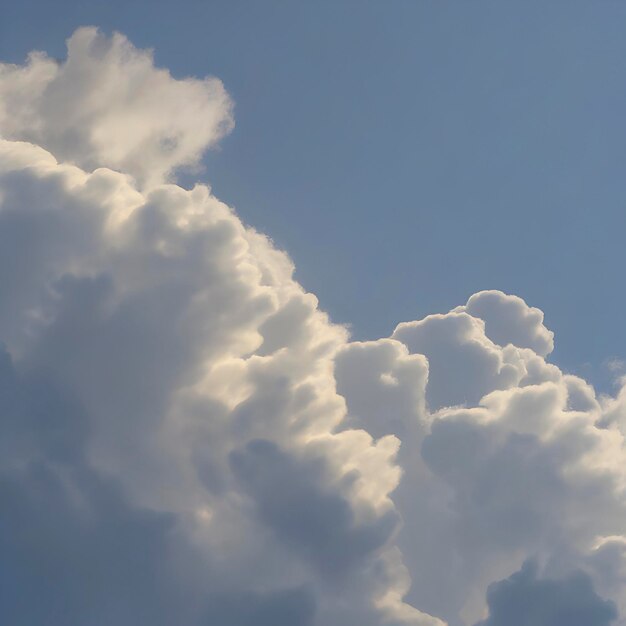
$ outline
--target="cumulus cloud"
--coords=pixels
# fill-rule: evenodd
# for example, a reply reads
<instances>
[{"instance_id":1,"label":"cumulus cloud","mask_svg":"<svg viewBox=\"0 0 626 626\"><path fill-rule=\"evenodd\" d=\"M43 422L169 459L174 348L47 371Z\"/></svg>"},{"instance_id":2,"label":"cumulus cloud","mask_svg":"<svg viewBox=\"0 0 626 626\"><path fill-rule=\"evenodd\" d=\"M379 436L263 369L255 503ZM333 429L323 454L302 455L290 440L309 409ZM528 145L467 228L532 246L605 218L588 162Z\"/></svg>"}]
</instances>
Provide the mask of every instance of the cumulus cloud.
<instances>
[{"instance_id":1,"label":"cumulus cloud","mask_svg":"<svg viewBox=\"0 0 626 626\"><path fill-rule=\"evenodd\" d=\"M314 297L293 280L293 263L263 235L246 226L202 184L188 191L171 182L177 167L191 164L231 126L231 102L218 80L174 79L123 37L80 28L69 40L67 61L57 62L35 53L23 66L0 66L0 388L0 518L3 529L0 622L52 626L113 624L327 626L457 626L515 624L559 626L572 614L595 626L626 623L625 389L612 398L597 396L589 384L546 361L554 342L539 310L501 291L479 292L455 310L399 324L391 337L352 343L345 328L332 324Z\"/></svg>"},{"instance_id":2,"label":"cumulus cloud","mask_svg":"<svg viewBox=\"0 0 626 626\"><path fill-rule=\"evenodd\" d=\"M80 28L67 41L67 59L60 63L39 52L32 53L24 66L0 64L0 135L8 139L30 141L47 149L60 159L90 170L100 167L109 167L132 175L142 184L154 183L181 166L195 165L206 148L211 147L233 127L232 103L221 82L217 78L175 80L166 70L155 68L151 52L136 49L123 35L104 36L94 28Z\"/></svg>"}]
</instances>

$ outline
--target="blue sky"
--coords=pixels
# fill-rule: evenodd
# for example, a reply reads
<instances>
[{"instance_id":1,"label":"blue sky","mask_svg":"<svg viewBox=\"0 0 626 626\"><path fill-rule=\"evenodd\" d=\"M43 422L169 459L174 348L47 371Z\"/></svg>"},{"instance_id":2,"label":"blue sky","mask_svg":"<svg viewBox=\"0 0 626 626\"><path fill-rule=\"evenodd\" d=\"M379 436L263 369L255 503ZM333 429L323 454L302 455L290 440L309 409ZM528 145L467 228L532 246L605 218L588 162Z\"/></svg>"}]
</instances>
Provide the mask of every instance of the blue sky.
<instances>
[{"instance_id":1,"label":"blue sky","mask_svg":"<svg viewBox=\"0 0 626 626\"><path fill-rule=\"evenodd\" d=\"M296 260L297 276L337 321L351 324L356 338L387 336L396 323L455 306L477 290L494 288L517 294L545 312L547 323L558 335L553 360L606 388L610 377L602 363L608 358L626 356L626 326L623 322L622 270L624 266L626 127L622 121L626 98L626 4L614 1L501 2L477 0L470 2L349 1L337 2L157 2L59 3L30 0L4 7L0 35L0 52L5 60L19 61L34 47L63 58L64 40L79 25L96 24L106 31L121 30L138 46L155 48L157 64L170 68L175 76L214 74L222 79L236 102L236 130L207 159L203 179L249 223L270 234Z\"/></svg>"}]
</instances>

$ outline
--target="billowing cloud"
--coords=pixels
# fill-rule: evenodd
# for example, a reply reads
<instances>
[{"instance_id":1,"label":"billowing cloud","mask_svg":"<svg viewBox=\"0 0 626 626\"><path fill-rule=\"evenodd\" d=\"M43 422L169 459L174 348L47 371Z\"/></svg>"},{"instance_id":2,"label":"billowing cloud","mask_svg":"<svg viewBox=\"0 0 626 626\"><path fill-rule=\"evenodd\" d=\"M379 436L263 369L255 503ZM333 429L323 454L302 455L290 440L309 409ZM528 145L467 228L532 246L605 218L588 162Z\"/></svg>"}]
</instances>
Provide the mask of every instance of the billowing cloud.
<instances>
[{"instance_id":1,"label":"billowing cloud","mask_svg":"<svg viewBox=\"0 0 626 626\"><path fill-rule=\"evenodd\" d=\"M88 169L104 166L133 175L141 184L157 182L177 167L195 165L206 148L212 146L232 128L232 103L221 82L215 78L174 80L167 71L154 67L151 52L138 50L121 34L106 37L93 28L80 28L68 41L67 59L60 63L39 52L32 53L24 66L0 65L0 134L6 138L33 142L49 150L58 158Z\"/></svg>"},{"instance_id":2,"label":"billowing cloud","mask_svg":"<svg viewBox=\"0 0 626 626\"><path fill-rule=\"evenodd\" d=\"M177 167L192 164L231 127L231 103L219 80L174 79L120 35L108 37L83 28L69 39L67 61L57 62L35 53L23 66L0 66L0 361L0 518L3 530L0 622L33 626L171 624L198 626L213 624L293 626L459 626L513 624L560 626L569 611L580 611L592 625L626 624L625 390L613 398L597 397L591 385L545 361L554 344L541 312L519 298L494 291L478 293L453 311L399 324L390 338L352 343L345 328L332 324L314 297L294 281L292 262L201 184L188 191L170 182ZM514 609L520 604L537 606L534 613Z\"/></svg>"}]
</instances>

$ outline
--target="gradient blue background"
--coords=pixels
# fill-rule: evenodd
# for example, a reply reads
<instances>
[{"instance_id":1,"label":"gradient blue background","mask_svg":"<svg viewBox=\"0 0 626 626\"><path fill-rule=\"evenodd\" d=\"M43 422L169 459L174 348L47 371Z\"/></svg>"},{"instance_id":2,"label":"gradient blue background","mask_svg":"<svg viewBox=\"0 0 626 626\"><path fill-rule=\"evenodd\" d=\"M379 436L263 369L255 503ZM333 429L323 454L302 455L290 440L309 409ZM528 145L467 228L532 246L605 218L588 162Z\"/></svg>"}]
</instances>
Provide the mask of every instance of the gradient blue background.
<instances>
[{"instance_id":1,"label":"gradient blue background","mask_svg":"<svg viewBox=\"0 0 626 626\"><path fill-rule=\"evenodd\" d=\"M236 130L208 157L202 179L210 182L219 197L235 207L244 220L270 235L295 259L298 279L316 295L335 321L351 323L356 339L388 336L397 322L460 305L476 290L494 288L518 294L545 311L547 324L558 334L553 361L592 380L601 388L610 389L609 357L626 357L625 291L624 286L626 214L626 3L618 0L487 1L353 0L329 1L123 1L95 2L26 0L0 4L0 58L18 63L33 47L63 59L65 38L79 25L91 24L125 33L139 47L154 47L157 64L170 68L175 76L214 74L221 78L236 101Z\"/></svg>"}]
</instances>

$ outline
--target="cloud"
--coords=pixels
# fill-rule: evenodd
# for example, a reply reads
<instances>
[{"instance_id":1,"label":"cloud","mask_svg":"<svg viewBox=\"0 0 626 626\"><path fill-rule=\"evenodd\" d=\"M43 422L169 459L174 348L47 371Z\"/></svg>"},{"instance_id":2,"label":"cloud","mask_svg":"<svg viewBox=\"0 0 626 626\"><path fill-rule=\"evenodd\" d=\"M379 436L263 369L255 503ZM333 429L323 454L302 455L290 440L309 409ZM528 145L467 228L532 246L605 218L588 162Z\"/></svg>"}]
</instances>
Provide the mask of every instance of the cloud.
<instances>
[{"instance_id":1,"label":"cloud","mask_svg":"<svg viewBox=\"0 0 626 626\"><path fill-rule=\"evenodd\" d=\"M14 622L30 596L42 593L50 576L55 582L41 602L25 612L27 623L102 623L248 623L281 618L296 623L343 623L346 601L362 624L376 624L382 615L405 610L394 574L386 565L399 519L389 495L400 479L394 460L398 442L392 437L375 442L365 431L339 430L346 404L334 389L333 357L346 340L345 329L331 325L314 298L293 281L291 262L264 237L244 227L232 211L201 186L189 191L167 184L140 194L126 175L102 168L90 173L57 160L31 143L0 140L1 184L0 231L6 243L0 252L5 273L0 281L0 324L12 365L5 386L9 399L3 417L3 478L7 489L2 525L11 529L11 601L3 602L4 620ZM15 382L33 376L46 380L63 401L42 413L34 399L41 391ZM416 609L403 623L424 623ZM329 573L337 573L342 584L329 585ZM293 330L281 337L280 323Z\"/></svg>"},{"instance_id":2,"label":"cloud","mask_svg":"<svg viewBox=\"0 0 626 626\"><path fill-rule=\"evenodd\" d=\"M519 346L502 338L498 344L487 337L488 324L459 308L450 312L399 325L391 340L349 344L337 354L336 382L347 403L349 425L396 434L402 441L398 459L404 475L392 498L404 522L397 541L413 583L406 597L410 603L453 624L474 624L485 610L485 592L491 582L503 578L529 557L560 564L563 575L582 567L592 557L597 538L624 535L624 443L622 431L623 390L614 399L596 398L593 388L580 378L562 373L518 338ZM615 577L588 570L598 588L621 607L624 593L616 589ZM616 552L615 560L623 559L623 552Z\"/></svg>"},{"instance_id":3,"label":"cloud","mask_svg":"<svg viewBox=\"0 0 626 626\"><path fill-rule=\"evenodd\" d=\"M550 606L578 606L599 624L624 624L626 551L624 387L613 398L597 397L592 386L546 361L554 342L539 310L504 292L481 292L454 310L399 324L391 337L352 343L345 328L332 323L315 298L293 279L293 264L267 237L248 227L203 184L186 191L172 182L178 167L194 163L229 128L232 105L219 80L174 79L123 37L80 28L69 40L67 60L59 63L36 53L22 66L0 66L0 341L0 521L4 530L0 622L47 626L259 624L317 626L469 626L488 616L485 626L511 620L508 608L521 598L539 598L535 624L561 626ZM533 558L541 569L522 565Z\"/></svg>"},{"instance_id":4,"label":"cloud","mask_svg":"<svg viewBox=\"0 0 626 626\"><path fill-rule=\"evenodd\" d=\"M493 341L502 346L509 344L524 348L529 348L544 358L553 350L553 333L544 326L543 321L544 317L543 312L534 307L530 307L519 297L505 294L499 291L492 290L480 292L472 295L463 309L471 315L484 321L486 335Z\"/></svg>"},{"instance_id":5,"label":"cloud","mask_svg":"<svg viewBox=\"0 0 626 626\"><path fill-rule=\"evenodd\" d=\"M221 82L216 78L175 80L166 70L155 68L151 52L136 49L123 35L104 36L94 28L80 28L67 41L67 60L59 63L42 53L32 53L24 66L0 65L0 135L13 140L30 141L47 149L60 159L90 170L100 167L109 167L132 175L142 184L152 184L179 167L196 165L205 149L215 145L233 126L232 103Z\"/></svg>"},{"instance_id":6,"label":"cloud","mask_svg":"<svg viewBox=\"0 0 626 626\"><path fill-rule=\"evenodd\" d=\"M602 599L594 592L590 578L582 572L573 575L563 580L538 579L535 565L528 561L521 570L505 580L493 584L488 590L489 617L476 626L609 626L618 615L612 603Z\"/></svg>"}]
</instances>

